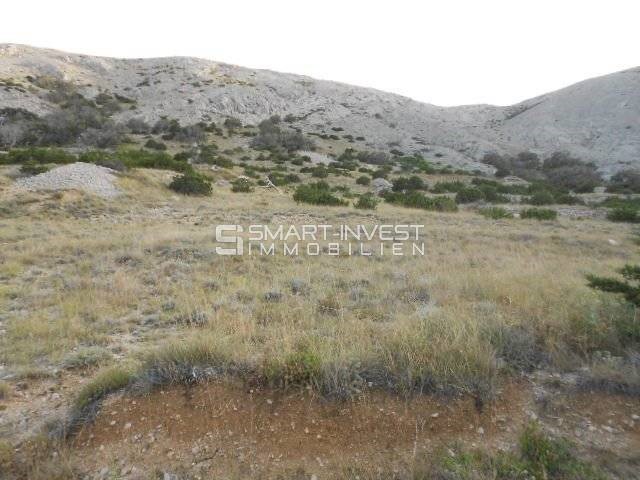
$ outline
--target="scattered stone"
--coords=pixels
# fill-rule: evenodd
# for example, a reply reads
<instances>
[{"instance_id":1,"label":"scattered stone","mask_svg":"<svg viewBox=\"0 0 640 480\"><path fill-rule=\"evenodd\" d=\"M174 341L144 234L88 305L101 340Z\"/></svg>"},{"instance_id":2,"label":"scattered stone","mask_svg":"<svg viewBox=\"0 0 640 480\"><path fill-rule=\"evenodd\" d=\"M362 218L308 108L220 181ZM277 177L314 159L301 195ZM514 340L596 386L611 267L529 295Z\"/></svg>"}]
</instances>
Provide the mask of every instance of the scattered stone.
<instances>
[{"instance_id":1,"label":"scattered stone","mask_svg":"<svg viewBox=\"0 0 640 480\"><path fill-rule=\"evenodd\" d=\"M373 190L376 195L379 195L386 192L392 190L393 184L387 180L383 178L375 178L371 183Z\"/></svg>"},{"instance_id":2,"label":"scattered stone","mask_svg":"<svg viewBox=\"0 0 640 480\"><path fill-rule=\"evenodd\" d=\"M278 291L271 291L264 294L264 300L268 302L278 303L278 302L282 301L283 297L282 293Z\"/></svg>"},{"instance_id":3,"label":"scattered stone","mask_svg":"<svg viewBox=\"0 0 640 480\"><path fill-rule=\"evenodd\" d=\"M294 295L305 295L309 293L310 288L308 284L304 281L300 279L293 279L290 284L291 290Z\"/></svg>"}]
</instances>

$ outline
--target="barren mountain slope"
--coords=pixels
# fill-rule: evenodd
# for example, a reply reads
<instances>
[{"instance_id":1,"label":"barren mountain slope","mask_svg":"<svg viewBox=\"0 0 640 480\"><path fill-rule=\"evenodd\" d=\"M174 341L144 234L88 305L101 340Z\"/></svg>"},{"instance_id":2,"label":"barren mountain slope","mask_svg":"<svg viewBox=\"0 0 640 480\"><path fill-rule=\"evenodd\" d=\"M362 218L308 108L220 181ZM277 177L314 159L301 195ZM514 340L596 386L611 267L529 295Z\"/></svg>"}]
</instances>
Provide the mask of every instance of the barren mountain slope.
<instances>
[{"instance_id":1,"label":"barren mountain slope","mask_svg":"<svg viewBox=\"0 0 640 480\"><path fill-rule=\"evenodd\" d=\"M513 152L528 149L544 154L557 149L565 149L597 163L604 171L609 172L640 161L640 70L635 69L589 80L511 107L481 105L446 108L422 103L394 94L296 75L244 68L196 58L114 59L77 55L17 45L0 45L0 80L10 80L26 88L0 87L0 107L25 108L40 115L52 107L39 97L36 89L30 89L26 76L53 75L79 84L84 95L91 97L104 90L136 100L136 109L118 114L124 119L138 115L152 122L163 115L187 123L237 117L248 123L255 123L273 114L298 116L295 125L308 132L365 137L361 147L399 150L406 153L421 152L449 164L471 168L479 167L477 160L488 151Z\"/></svg>"}]
</instances>

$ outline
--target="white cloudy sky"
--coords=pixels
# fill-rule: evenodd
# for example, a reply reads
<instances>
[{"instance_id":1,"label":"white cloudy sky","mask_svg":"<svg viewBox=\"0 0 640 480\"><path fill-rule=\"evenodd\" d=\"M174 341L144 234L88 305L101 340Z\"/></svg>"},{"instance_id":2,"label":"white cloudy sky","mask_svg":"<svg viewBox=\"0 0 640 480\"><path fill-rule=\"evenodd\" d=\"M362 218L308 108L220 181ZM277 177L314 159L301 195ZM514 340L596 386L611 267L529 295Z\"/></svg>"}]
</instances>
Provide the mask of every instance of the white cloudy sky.
<instances>
[{"instance_id":1,"label":"white cloudy sky","mask_svg":"<svg viewBox=\"0 0 640 480\"><path fill-rule=\"evenodd\" d=\"M176 55L197 56L251 67L298 73L391 91L439 105L479 103L510 104L594 76L640 65L640 6L638 0L503 0L378 1L342 0L305 1L301 0L193 0L167 1L113 0L109 1L51 0L12 1L3 0L0 9L0 43L19 43L96 55L127 57L143 57Z\"/></svg>"}]
</instances>

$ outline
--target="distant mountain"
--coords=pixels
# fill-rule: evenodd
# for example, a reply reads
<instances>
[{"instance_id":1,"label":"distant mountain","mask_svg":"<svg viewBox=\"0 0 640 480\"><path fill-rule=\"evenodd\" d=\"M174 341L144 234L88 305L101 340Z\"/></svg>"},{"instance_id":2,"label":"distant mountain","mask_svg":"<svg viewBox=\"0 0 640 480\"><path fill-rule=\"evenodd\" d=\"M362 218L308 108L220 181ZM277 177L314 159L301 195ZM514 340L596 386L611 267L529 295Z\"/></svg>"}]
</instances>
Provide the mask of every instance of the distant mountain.
<instances>
[{"instance_id":1,"label":"distant mountain","mask_svg":"<svg viewBox=\"0 0 640 480\"><path fill-rule=\"evenodd\" d=\"M487 152L510 153L531 150L544 156L556 150L567 150L583 159L595 162L607 174L628 166L640 167L640 67L592 79L507 107L483 105L440 107L419 102L391 93L290 74L244 68L202 59L181 57L150 59L115 59L73 54L12 44L0 44L0 108L23 108L39 115L54 109L35 88L11 88L11 82L26 83L26 77L53 76L75 83L84 96L91 98L103 91L135 100L135 109L116 113L116 118L142 117L151 123L162 116L177 119L184 124L206 121L219 121L231 116L253 124L274 114L296 116L294 125L309 133L361 137L355 148L395 150L407 153L420 152L427 158L466 168L482 167L477 161Z\"/></svg>"}]
</instances>

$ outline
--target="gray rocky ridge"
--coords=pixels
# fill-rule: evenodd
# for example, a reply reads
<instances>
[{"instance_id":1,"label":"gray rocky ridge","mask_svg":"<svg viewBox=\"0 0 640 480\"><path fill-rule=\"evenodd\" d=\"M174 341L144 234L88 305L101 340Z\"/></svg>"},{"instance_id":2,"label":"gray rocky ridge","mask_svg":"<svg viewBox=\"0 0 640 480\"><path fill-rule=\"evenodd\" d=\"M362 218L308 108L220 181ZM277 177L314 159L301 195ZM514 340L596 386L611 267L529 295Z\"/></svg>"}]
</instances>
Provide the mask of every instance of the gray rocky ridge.
<instances>
[{"instance_id":1,"label":"gray rocky ridge","mask_svg":"<svg viewBox=\"0 0 640 480\"><path fill-rule=\"evenodd\" d=\"M478 161L486 152L513 153L528 149L544 156L556 150L565 150L586 160L595 162L605 174L640 164L640 67L592 79L507 107L480 105L441 107L412 100L400 95L297 75L245 68L197 58L114 59L72 54L12 44L0 44L0 79L24 80L28 76L52 75L75 83L89 99L103 91L135 99L136 108L118 113L120 121L139 116L152 123L162 116L177 119L184 124L206 121L219 121L231 116L253 124L274 114L297 116L295 126L308 132L365 137L356 146L362 149L394 149L407 153L420 152L427 158L466 168L484 168ZM39 115L54 108L34 89L0 88L0 108L24 108Z\"/></svg>"}]
</instances>

